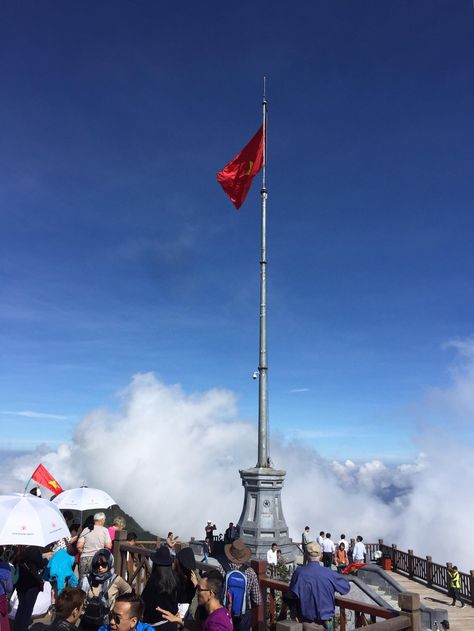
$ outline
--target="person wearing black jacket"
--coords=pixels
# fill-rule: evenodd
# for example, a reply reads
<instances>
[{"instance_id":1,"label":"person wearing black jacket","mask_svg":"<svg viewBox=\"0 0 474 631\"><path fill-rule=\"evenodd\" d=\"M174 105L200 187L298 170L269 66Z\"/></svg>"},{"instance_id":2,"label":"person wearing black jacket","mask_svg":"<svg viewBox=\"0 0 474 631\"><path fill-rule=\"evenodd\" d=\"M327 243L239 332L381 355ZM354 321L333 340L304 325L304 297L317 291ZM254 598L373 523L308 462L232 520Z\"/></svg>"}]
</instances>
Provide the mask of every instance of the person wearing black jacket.
<instances>
[{"instance_id":1,"label":"person wearing black jacket","mask_svg":"<svg viewBox=\"0 0 474 631\"><path fill-rule=\"evenodd\" d=\"M159 607L174 614L178 613L178 582L171 566L172 562L170 554L167 546L162 546L149 556L153 564L152 572L141 595L145 606L144 610L143 621L149 624L154 625L161 622L162 623L159 627L159 631L177 631L177 624L173 622L166 622L161 613L156 609Z\"/></svg>"},{"instance_id":2,"label":"person wearing black jacket","mask_svg":"<svg viewBox=\"0 0 474 631\"><path fill-rule=\"evenodd\" d=\"M190 547L185 547L178 551L174 564L174 569L178 584L177 595L178 604L191 604L195 595L198 580L195 572L196 570L196 563L194 553Z\"/></svg>"},{"instance_id":3,"label":"person wearing black jacket","mask_svg":"<svg viewBox=\"0 0 474 631\"><path fill-rule=\"evenodd\" d=\"M80 617L83 611L86 595L84 591L77 587L65 587L61 592L58 597L55 604L55 617L51 625L47 627L47 631L77 631L76 624Z\"/></svg>"},{"instance_id":4,"label":"person wearing black jacket","mask_svg":"<svg viewBox=\"0 0 474 631\"><path fill-rule=\"evenodd\" d=\"M42 555L42 549L37 546L21 546L18 550L17 554L14 560L19 569L19 576L16 584L16 588L18 596L18 607L14 622L14 631L27 631L30 624L32 612L38 595L43 588L42 572L47 562Z\"/></svg>"}]
</instances>

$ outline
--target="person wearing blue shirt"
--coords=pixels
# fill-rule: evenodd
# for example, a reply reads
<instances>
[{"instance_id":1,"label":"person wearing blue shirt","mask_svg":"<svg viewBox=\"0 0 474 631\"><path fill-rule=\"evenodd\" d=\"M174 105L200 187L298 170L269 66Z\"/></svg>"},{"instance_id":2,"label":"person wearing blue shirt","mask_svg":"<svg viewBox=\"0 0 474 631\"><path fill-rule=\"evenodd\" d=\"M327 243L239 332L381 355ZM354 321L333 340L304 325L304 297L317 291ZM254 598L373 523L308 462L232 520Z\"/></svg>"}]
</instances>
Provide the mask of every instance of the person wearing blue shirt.
<instances>
[{"instance_id":1,"label":"person wearing blue shirt","mask_svg":"<svg viewBox=\"0 0 474 631\"><path fill-rule=\"evenodd\" d=\"M101 626L98 631L155 631L154 627L142 621L144 609L144 604L141 598L133 593L126 593L118 596L109 615L110 621L108 625Z\"/></svg>"},{"instance_id":2,"label":"person wearing blue shirt","mask_svg":"<svg viewBox=\"0 0 474 631\"><path fill-rule=\"evenodd\" d=\"M308 543L307 550L309 561L307 565L298 567L293 574L289 587L290 591L298 598L298 617L303 626L303 631L329 631L334 628L333 621L335 613L335 592L344 595L350 591L350 585L348 580L330 569L320 565L320 548L316 542Z\"/></svg>"}]
</instances>

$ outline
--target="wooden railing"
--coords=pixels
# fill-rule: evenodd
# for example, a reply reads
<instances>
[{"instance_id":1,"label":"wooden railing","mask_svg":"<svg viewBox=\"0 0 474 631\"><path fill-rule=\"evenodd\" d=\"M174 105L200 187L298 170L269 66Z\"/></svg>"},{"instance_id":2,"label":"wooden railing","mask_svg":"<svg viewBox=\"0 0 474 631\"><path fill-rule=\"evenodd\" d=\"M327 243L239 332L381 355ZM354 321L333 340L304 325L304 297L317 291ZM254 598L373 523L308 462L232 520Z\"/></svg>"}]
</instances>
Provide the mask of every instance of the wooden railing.
<instances>
[{"instance_id":1,"label":"wooden railing","mask_svg":"<svg viewBox=\"0 0 474 631\"><path fill-rule=\"evenodd\" d=\"M447 570L452 567L452 563L447 563L443 565L433 562L431 556L421 557L415 556L413 550L403 551L398 549L396 543L389 546L384 544L381 538L377 544L367 544L366 547L373 554L372 550L377 549L381 551L384 557L391 559L392 571L407 575L411 579L422 581L428 586L439 590L445 592L449 591L450 578ZM474 572L472 569L469 574L460 572L461 585L460 586L460 593L462 600L469 603L474 606Z\"/></svg>"},{"instance_id":2,"label":"wooden railing","mask_svg":"<svg viewBox=\"0 0 474 631\"><path fill-rule=\"evenodd\" d=\"M151 563L149 557L153 550L140 545L136 546L127 545L122 538L122 531L117 531L113 546L113 551L115 568L115 572L127 581L134 589L137 594L141 594L151 573Z\"/></svg>"},{"instance_id":3,"label":"wooden railing","mask_svg":"<svg viewBox=\"0 0 474 631\"><path fill-rule=\"evenodd\" d=\"M420 631L419 595L405 592L399 596L400 612L336 596L337 617L340 631L346 631L349 620L353 620L356 628L371 625L374 631L388 631L403 630ZM288 620L288 612L282 596L289 588L288 583L267 577L267 562L263 561L252 561L251 565L257 575L263 598L260 606L252 609L252 627L254 631L285 631L302 631L296 622ZM139 546L126 545L126 533L118 530L113 548L116 572L134 587L136 593L141 594L151 572L151 564L149 557L152 550Z\"/></svg>"},{"instance_id":4,"label":"wooden railing","mask_svg":"<svg viewBox=\"0 0 474 631\"><path fill-rule=\"evenodd\" d=\"M336 618L339 624L340 631L346 631L349 621L353 620L356 628L371 625L374 631L378 629L387 631L401 629L420 630L420 602L419 595L405 592L400 595L400 611L381 607L341 597L336 596ZM271 631L282 631L287 628L292 631L299 631L296 623L287 620L288 612L282 596L290 589L288 583L269 578L266 574L267 566L266 561L252 561L251 565L257 574L263 598L262 606L252 609L252 628L260 631L265 628Z\"/></svg>"}]
</instances>

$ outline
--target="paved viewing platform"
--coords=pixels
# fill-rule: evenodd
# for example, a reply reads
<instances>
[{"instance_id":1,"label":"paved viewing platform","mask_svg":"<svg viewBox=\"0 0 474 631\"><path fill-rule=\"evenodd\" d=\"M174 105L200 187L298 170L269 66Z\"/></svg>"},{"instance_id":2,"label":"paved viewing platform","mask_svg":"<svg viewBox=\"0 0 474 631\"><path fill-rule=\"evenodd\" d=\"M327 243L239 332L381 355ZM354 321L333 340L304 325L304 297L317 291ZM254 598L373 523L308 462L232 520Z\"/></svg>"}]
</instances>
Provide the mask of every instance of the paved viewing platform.
<instances>
[{"instance_id":1,"label":"paved viewing platform","mask_svg":"<svg viewBox=\"0 0 474 631\"><path fill-rule=\"evenodd\" d=\"M450 631L474 631L474 609L471 605L461 608L458 603L456 607L450 607L451 599L446 593L439 592L414 579L411 579L397 572L394 577L402 589L414 593L419 594L421 603L429 607L436 607L440 606L448 608L448 618L450 625Z\"/></svg>"}]
</instances>

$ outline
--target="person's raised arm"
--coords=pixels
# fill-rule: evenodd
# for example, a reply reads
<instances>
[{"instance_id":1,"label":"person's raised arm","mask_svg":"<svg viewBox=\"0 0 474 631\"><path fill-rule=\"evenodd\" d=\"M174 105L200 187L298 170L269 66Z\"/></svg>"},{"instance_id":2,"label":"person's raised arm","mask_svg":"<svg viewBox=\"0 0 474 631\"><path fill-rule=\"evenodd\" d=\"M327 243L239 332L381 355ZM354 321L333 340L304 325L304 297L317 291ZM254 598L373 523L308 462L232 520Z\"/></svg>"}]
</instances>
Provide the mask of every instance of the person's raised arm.
<instances>
[{"instance_id":1,"label":"person's raised arm","mask_svg":"<svg viewBox=\"0 0 474 631\"><path fill-rule=\"evenodd\" d=\"M159 607L156 607L156 610L161 613L162 617L169 622L176 623L178 626L187 628L191 631L199 631L201 628L201 624L195 620L189 619L183 619L177 614L173 614L170 612Z\"/></svg>"}]
</instances>

